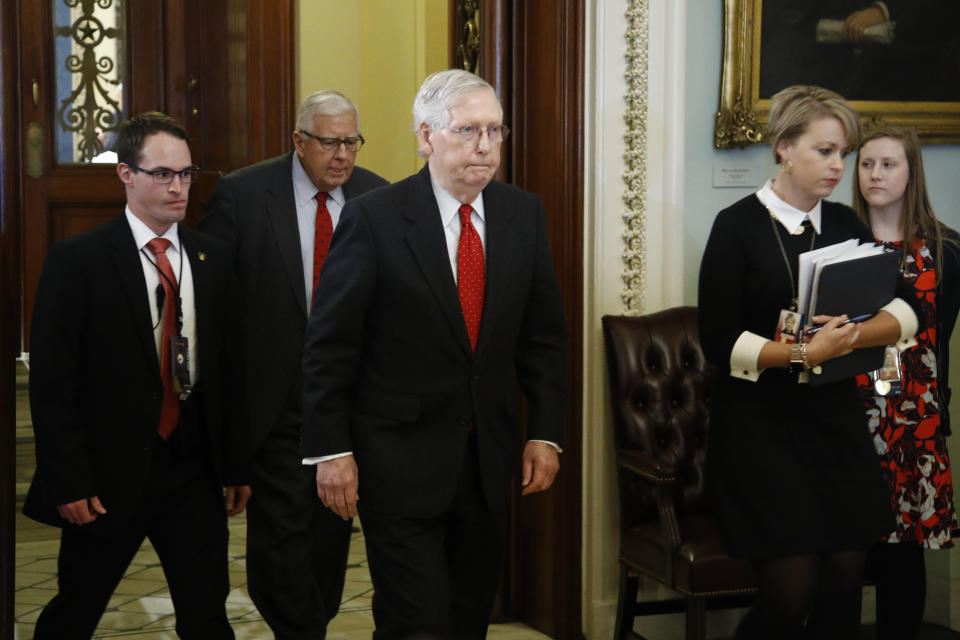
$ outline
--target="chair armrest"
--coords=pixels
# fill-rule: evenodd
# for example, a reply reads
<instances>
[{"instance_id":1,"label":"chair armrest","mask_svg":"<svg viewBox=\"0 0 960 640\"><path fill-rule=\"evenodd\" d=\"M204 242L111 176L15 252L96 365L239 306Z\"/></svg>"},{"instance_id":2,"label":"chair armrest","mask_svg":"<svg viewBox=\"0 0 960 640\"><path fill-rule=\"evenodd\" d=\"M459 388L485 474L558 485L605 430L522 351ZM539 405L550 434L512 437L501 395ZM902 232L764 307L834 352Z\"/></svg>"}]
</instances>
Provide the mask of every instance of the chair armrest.
<instances>
[{"instance_id":1,"label":"chair armrest","mask_svg":"<svg viewBox=\"0 0 960 640\"><path fill-rule=\"evenodd\" d=\"M652 495L656 502L662 540L671 554L681 545L680 531L675 506L676 499L675 495L677 475L676 465L658 460L646 452L638 450L622 450L618 452L616 462L618 466L637 475L654 484ZM672 573L672 567L668 567L667 571Z\"/></svg>"},{"instance_id":2,"label":"chair armrest","mask_svg":"<svg viewBox=\"0 0 960 640\"><path fill-rule=\"evenodd\" d=\"M659 460L644 451L638 450L620 450L617 455L616 464L621 467L658 484L673 484L677 479L676 465Z\"/></svg>"}]
</instances>

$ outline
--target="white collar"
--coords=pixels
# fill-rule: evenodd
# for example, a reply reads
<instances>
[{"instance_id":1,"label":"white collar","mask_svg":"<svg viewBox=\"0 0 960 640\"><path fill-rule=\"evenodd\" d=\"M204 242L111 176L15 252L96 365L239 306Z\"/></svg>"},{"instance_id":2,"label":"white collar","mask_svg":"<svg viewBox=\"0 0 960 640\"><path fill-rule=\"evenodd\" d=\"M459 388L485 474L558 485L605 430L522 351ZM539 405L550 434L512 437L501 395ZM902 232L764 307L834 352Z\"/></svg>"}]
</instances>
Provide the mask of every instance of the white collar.
<instances>
[{"instance_id":1,"label":"white collar","mask_svg":"<svg viewBox=\"0 0 960 640\"><path fill-rule=\"evenodd\" d=\"M134 237L138 251L143 249L153 239L158 237L144 222L134 215L128 204L125 208L125 215ZM173 223L161 237L169 240L172 248L179 252L180 248L177 223Z\"/></svg>"},{"instance_id":2,"label":"white collar","mask_svg":"<svg viewBox=\"0 0 960 640\"><path fill-rule=\"evenodd\" d=\"M779 222L790 234L794 234L801 226L805 219L809 219L816 233L821 233L821 213L822 199L817 201L816 205L808 212L801 211L786 202L776 194L772 187L773 179L768 179L761 189L755 195L768 210L775 220Z\"/></svg>"},{"instance_id":3,"label":"white collar","mask_svg":"<svg viewBox=\"0 0 960 640\"><path fill-rule=\"evenodd\" d=\"M447 191L431 176L431 184L440 213L443 227L449 225L453 218L459 215L459 207L463 204L470 204L481 220L485 222L485 212L483 202L482 191L472 203L461 203Z\"/></svg>"}]
</instances>

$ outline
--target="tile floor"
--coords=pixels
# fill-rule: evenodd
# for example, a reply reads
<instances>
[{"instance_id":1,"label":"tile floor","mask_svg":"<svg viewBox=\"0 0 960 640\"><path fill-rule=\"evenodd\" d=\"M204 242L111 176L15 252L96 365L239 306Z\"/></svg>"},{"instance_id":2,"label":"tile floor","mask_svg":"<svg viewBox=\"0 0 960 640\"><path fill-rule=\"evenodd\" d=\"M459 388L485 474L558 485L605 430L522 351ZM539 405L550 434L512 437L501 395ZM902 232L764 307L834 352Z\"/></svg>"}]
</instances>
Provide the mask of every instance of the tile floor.
<instances>
[{"instance_id":1,"label":"tile floor","mask_svg":"<svg viewBox=\"0 0 960 640\"><path fill-rule=\"evenodd\" d=\"M147 540L134 560L111 600L96 632L95 638L123 638L129 640L175 640L173 607L158 558ZM56 593L56 562L59 546L59 529L39 524L24 517L18 508L16 527L15 618L14 640L32 639L35 622L42 608ZM352 538L342 606L339 613L330 624L327 637L331 640L351 640L371 637L374 625L371 611L372 585L368 571L362 531ZM250 599L245 587L245 520L242 515L230 520L229 551L231 590L227 603L228 614L238 640L267 640L273 637ZM16 431L17 451L16 483L18 496L22 498L26 494L34 464L31 418L27 396L27 370L18 362ZM488 637L494 640L542 640L548 637L519 623L491 625Z\"/></svg>"},{"instance_id":2,"label":"tile floor","mask_svg":"<svg viewBox=\"0 0 960 640\"><path fill-rule=\"evenodd\" d=\"M101 620L94 638L122 638L132 640L175 640L173 608L157 556L147 540L129 568ZM56 559L59 541L54 528L26 523L19 528L16 549L15 607L16 622L14 640L27 640L33 637L34 624L42 608L56 593ZM339 613L328 628L328 639L335 640L370 638L373 628L371 609L372 587L366 561L362 532L357 532L352 539L342 605ZM227 603L228 614L238 640L261 640L273 637L249 598L245 586L244 550L245 522L241 515L230 522L230 564L231 590ZM519 623L491 625L488 637L495 640L540 640L548 637Z\"/></svg>"}]
</instances>

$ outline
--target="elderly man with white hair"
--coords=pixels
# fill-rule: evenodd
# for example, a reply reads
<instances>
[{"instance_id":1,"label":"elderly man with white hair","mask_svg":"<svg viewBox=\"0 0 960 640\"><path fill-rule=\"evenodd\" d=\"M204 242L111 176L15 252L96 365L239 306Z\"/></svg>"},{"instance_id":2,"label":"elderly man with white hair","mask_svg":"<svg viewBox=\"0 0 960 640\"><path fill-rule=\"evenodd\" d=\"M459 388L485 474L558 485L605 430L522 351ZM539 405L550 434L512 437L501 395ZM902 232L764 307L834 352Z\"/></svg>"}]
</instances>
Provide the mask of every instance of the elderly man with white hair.
<instances>
[{"instance_id":1,"label":"elderly man with white hair","mask_svg":"<svg viewBox=\"0 0 960 640\"><path fill-rule=\"evenodd\" d=\"M467 71L453 70L434 73L423 82L414 104L414 127L426 166L416 175L348 202L324 269L305 339L303 449L306 463L316 463L317 490L324 504L345 519L360 513L374 588L375 638L484 638L505 556L511 494L548 490L558 470L565 404L567 331L546 234L546 217L539 197L494 180L507 128L497 96L489 84ZM518 388L527 398L527 425L524 433L516 423ZM511 483L517 464L516 442L525 437L518 486Z\"/></svg>"},{"instance_id":2,"label":"elderly man with white hair","mask_svg":"<svg viewBox=\"0 0 960 640\"><path fill-rule=\"evenodd\" d=\"M295 150L234 172L220 180L208 205L208 214L200 223L200 230L227 240L232 246L242 292L242 342L238 345L246 381L243 398L252 444L252 482L256 496L250 503L247 518L247 575L251 598L279 640L319 640L325 637L327 623L339 611L352 525L334 516L318 501L311 469L304 468L299 457L303 338L321 269L346 201L387 182L375 174L354 164L363 141L357 106L338 91L322 90L308 95L301 103L292 137Z\"/></svg>"}]
</instances>

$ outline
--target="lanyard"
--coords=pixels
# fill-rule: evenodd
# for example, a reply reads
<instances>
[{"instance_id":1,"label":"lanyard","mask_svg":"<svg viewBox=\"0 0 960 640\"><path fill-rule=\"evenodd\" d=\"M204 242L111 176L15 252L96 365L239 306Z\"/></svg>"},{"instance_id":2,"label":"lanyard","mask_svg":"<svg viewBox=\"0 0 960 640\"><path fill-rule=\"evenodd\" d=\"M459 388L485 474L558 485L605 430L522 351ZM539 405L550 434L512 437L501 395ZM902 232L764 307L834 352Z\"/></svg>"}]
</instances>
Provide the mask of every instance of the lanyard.
<instances>
[{"instance_id":1,"label":"lanyard","mask_svg":"<svg viewBox=\"0 0 960 640\"><path fill-rule=\"evenodd\" d=\"M168 281L173 291L176 292L175 307L176 328L178 336L180 334L183 324L182 302L179 293L179 283L182 282L183 262L185 259L182 248L182 239L178 237L178 243L180 259L179 268L179 272L177 276L177 282L172 282L163 272L145 249L141 248L141 252L156 269L159 276ZM159 322L162 322L162 310L164 302L165 290L160 282L157 287L156 293L158 304L158 310L160 314Z\"/></svg>"},{"instance_id":2,"label":"lanyard","mask_svg":"<svg viewBox=\"0 0 960 640\"><path fill-rule=\"evenodd\" d=\"M792 299L790 311L798 311L798 291L793 272L792 266L785 250L775 219L775 214L768 209L769 217L774 235L777 241L790 281L790 288ZM816 237L816 231L811 227L812 236L809 250L813 250Z\"/></svg>"}]
</instances>

